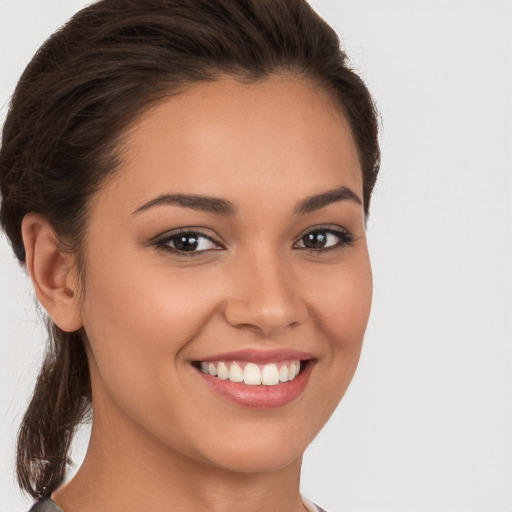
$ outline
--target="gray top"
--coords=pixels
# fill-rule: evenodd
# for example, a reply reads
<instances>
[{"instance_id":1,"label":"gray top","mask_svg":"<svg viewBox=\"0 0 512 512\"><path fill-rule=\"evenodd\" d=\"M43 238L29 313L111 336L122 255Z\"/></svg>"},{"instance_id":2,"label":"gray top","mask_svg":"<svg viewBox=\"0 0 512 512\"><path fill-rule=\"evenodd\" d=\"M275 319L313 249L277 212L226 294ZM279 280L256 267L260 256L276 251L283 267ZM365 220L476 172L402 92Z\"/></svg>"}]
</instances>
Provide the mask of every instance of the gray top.
<instances>
[{"instance_id":1,"label":"gray top","mask_svg":"<svg viewBox=\"0 0 512 512\"><path fill-rule=\"evenodd\" d=\"M54 501L49 498L44 498L33 505L29 512L63 512L56 504Z\"/></svg>"},{"instance_id":2,"label":"gray top","mask_svg":"<svg viewBox=\"0 0 512 512\"><path fill-rule=\"evenodd\" d=\"M56 504L54 501L49 498L44 498L39 501L31 508L29 512L64 512ZM318 512L327 512L319 506L313 504L316 508Z\"/></svg>"}]
</instances>

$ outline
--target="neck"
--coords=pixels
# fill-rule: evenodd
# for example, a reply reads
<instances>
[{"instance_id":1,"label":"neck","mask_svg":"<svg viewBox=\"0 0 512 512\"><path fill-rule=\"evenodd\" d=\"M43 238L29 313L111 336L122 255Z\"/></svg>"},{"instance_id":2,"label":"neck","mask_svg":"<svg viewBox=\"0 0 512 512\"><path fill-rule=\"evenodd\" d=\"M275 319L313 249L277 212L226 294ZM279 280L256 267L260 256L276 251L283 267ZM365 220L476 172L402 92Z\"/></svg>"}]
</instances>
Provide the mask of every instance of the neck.
<instances>
[{"instance_id":1,"label":"neck","mask_svg":"<svg viewBox=\"0 0 512 512\"><path fill-rule=\"evenodd\" d=\"M84 462L73 479L53 494L54 499L65 512L137 512L141 510L151 510L155 512L177 510L184 512L200 510L250 512L261 510L271 512L283 510L305 512L300 493L300 478L301 458L279 469L239 472L216 466L198 457L178 452L160 442L131 421L116 422L116 415L109 411L108 421L104 421L101 413L95 407L93 424L89 446Z\"/></svg>"}]
</instances>

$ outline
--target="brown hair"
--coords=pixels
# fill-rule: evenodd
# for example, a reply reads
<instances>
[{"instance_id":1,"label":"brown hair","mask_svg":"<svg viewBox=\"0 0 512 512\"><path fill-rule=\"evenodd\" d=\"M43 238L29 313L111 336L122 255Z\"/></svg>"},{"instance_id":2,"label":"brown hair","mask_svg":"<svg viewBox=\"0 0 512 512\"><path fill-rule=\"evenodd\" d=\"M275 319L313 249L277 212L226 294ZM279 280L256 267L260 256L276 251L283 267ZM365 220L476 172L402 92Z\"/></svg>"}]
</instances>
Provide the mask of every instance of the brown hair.
<instances>
[{"instance_id":1,"label":"brown hair","mask_svg":"<svg viewBox=\"0 0 512 512\"><path fill-rule=\"evenodd\" d=\"M64 249L80 255L86 229L88 199L117 169L119 139L137 116L152 103L197 81L213 80L223 73L251 82L285 70L322 85L336 97L350 124L359 153L363 175L363 201L366 215L379 167L378 124L374 105L365 84L350 68L335 31L311 9L305 0L102 0L82 10L46 41L25 70L16 88L5 123L0 154L1 205L0 220L18 259L23 263L25 254L21 231L22 218L29 212L41 213L51 222ZM32 398L21 425L18 438L17 473L20 486L34 497L49 495L64 479L69 449L75 429L91 408L91 392L83 330L68 333L61 330L48 318L49 342ZM85 262L79 260L79 270L84 274Z\"/></svg>"}]
</instances>

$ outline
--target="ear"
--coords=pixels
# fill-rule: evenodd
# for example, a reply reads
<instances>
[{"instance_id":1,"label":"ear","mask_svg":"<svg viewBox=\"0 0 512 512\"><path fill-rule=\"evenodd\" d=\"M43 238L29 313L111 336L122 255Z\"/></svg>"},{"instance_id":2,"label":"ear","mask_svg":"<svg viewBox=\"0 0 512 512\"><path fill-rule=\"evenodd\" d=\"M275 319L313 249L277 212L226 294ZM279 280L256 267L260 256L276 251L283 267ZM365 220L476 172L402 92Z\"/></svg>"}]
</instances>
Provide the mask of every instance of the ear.
<instances>
[{"instance_id":1,"label":"ear","mask_svg":"<svg viewBox=\"0 0 512 512\"><path fill-rule=\"evenodd\" d=\"M56 233L46 218L40 214L30 213L23 218L22 225L22 233L26 254L26 266L39 301L59 328L67 332L72 332L81 328L83 324L80 312L78 292L78 281L73 257L59 250Z\"/></svg>"}]
</instances>

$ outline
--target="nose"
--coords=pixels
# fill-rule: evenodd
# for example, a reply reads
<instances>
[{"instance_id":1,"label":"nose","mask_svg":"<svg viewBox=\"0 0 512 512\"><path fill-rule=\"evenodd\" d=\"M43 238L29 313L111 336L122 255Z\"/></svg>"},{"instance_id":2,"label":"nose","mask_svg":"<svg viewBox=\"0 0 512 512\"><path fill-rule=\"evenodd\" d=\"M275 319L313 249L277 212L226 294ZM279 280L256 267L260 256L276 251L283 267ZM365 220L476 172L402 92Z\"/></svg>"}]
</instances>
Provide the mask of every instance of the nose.
<instances>
[{"instance_id":1,"label":"nose","mask_svg":"<svg viewBox=\"0 0 512 512\"><path fill-rule=\"evenodd\" d=\"M274 336L303 323L307 316L307 308L302 296L299 283L294 277L289 265L277 258L262 254L260 257L254 256L249 259L245 258L240 262L230 275L232 282L230 298L226 302L224 314L228 323L234 327L251 330L263 336Z\"/></svg>"}]
</instances>

